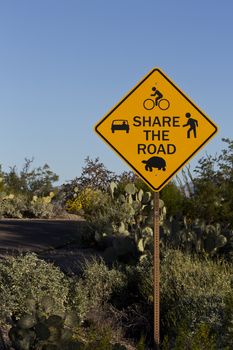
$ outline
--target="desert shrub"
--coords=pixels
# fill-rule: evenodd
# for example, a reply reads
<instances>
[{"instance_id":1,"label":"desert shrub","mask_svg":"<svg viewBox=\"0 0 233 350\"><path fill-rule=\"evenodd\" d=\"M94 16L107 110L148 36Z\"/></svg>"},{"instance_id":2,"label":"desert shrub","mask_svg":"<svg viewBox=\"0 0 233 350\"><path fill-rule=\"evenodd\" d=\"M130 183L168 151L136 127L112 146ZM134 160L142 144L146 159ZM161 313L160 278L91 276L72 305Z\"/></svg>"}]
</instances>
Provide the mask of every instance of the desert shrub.
<instances>
[{"instance_id":1,"label":"desert shrub","mask_svg":"<svg viewBox=\"0 0 233 350\"><path fill-rule=\"evenodd\" d=\"M151 188L135 173L131 171L124 171L123 173L119 175L117 179L114 181L116 182L118 187L117 192L120 193L124 194L125 192L125 186L130 183L135 185L138 190L142 189L145 192L152 192Z\"/></svg>"},{"instance_id":2,"label":"desert shrub","mask_svg":"<svg viewBox=\"0 0 233 350\"><path fill-rule=\"evenodd\" d=\"M35 159L29 159L25 158L25 162L20 172L15 166L11 167L9 172L3 173L4 181L4 186L6 190L14 194L19 193L30 196L33 194L40 196L44 196L53 190L53 186L54 182L58 181L58 177L50 168L46 163L43 166L32 168L32 164Z\"/></svg>"},{"instance_id":3,"label":"desert shrub","mask_svg":"<svg viewBox=\"0 0 233 350\"><path fill-rule=\"evenodd\" d=\"M16 195L12 194L6 195L2 194L0 197L0 217L11 218L22 218L27 209L28 205L28 203L27 198L23 195Z\"/></svg>"},{"instance_id":4,"label":"desert shrub","mask_svg":"<svg viewBox=\"0 0 233 350\"><path fill-rule=\"evenodd\" d=\"M82 170L81 176L75 179L74 181L78 187L79 188L89 188L103 190L103 191L107 189L110 183L116 179L117 177L115 173L107 169L104 164L100 162L99 158L94 159L94 160L89 157L88 156L85 160L85 164Z\"/></svg>"},{"instance_id":5,"label":"desert shrub","mask_svg":"<svg viewBox=\"0 0 233 350\"><path fill-rule=\"evenodd\" d=\"M80 213L85 215L85 213L92 211L92 206L95 206L95 202L100 194L101 196L101 191L99 190L94 190L90 188L86 187L79 192L75 192L78 191L78 188L75 188L73 198L70 198L66 203L66 210L71 213L80 214Z\"/></svg>"},{"instance_id":6,"label":"desert shrub","mask_svg":"<svg viewBox=\"0 0 233 350\"><path fill-rule=\"evenodd\" d=\"M30 217L39 218L50 218L54 216L54 207L52 203L51 202L53 196L53 192L51 192L51 195L43 197L41 197L33 196L33 198L28 206L27 211L28 209L28 214Z\"/></svg>"},{"instance_id":7,"label":"desert shrub","mask_svg":"<svg viewBox=\"0 0 233 350\"><path fill-rule=\"evenodd\" d=\"M220 261L217 263L210 260L200 260L197 258L185 255L179 251L168 250L165 254L161 267L161 290L162 318L163 328L168 329L172 332L176 332L176 328L183 318L186 320L191 330L195 330L196 324L203 323L209 325L214 331L218 332L222 324L222 316L224 308L224 301L226 296L231 290L231 268L226 264Z\"/></svg>"},{"instance_id":8,"label":"desert shrub","mask_svg":"<svg viewBox=\"0 0 233 350\"><path fill-rule=\"evenodd\" d=\"M72 308L76 309L77 313L83 318L90 310L94 309L96 310L109 301L111 295L117 291L122 290L126 284L125 275L116 269L114 268L109 269L102 260L92 259L91 261L87 261L83 266L83 269L81 278L77 278L74 284L73 295L72 293L71 302Z\"/></svg>"},{"instance_id":9,"label":"desert shrub","mask_svg":"<svg viewBox=\"0 0 233 350\"><path fill-rule=\"evenodd\" d=\"M172 215L172 216L182 212L185 198L184 195L181 190L175 183L176 182L171 182L168 184L162 189L161 194L161 198L164 202L165 206L167 210L167 215L168 217Z\"/></svg>"},{"instance_id":10,"label":"desert shrub","mask_svg":"<svg viewBox=\"0 0 233 350\"><path fill-rule=\"evenodd\" d=\"M28 336L35 332L34 325L30 325L29 334L23 330L24 334L22 337L21 327L18 320L29 321L35 316L38 322L47 324L55 316L58 320L58 316L64 320L67 314L72 314L78 322L79 328L73 336L74 341L84 341L83 350L91 348L96 349L126 349L122 346L117 347L118 336L116 334L120 334L105 317L104 306L110 299L112 294L118 290L124 288L125 280L124 274L113 268L109 269L103 261L94 260L85 263L81 276L70 278L66 277L57 267L42 260L38 259L36 255L27 253L26 255L21 255L17 257L9 257L0 263L0 296L1 300L0 311L0 319L3 324L10 316L15 323L12 336L15 344L22 343L21 340L29 341Z\"/></svg>"},{"instance_id":11,"label":"desert shrub","mask_svg":"<svg viewBox=\"0 0 233 350\"><path fill-rule=\"evenodd\" d=\"M30 300L31 308L27 314L25 314L17 320L12 318L13 324L9 332L9 337L11 341L11 345L14 349L19 350L32 349L30 350L53 349L61 349L65 350L76 349L80 349L81 343L73 339L75 333L79 326L79 320L76 314L72 312L66 312L61 315L53 314L53 309L54 299L46 297L41 301L40 305L36 304L34 300Z\"/></svg>"},{"instance_id":12,"label":"desert shrub","mask_svg":"<svg viewBox=\"0 0 233 350\"><path fill-rule=\"evenodd\" d=\"M55 266L37 258L36 254L28 253L17 257L9 257L5 260L0 262L0 297L1 301L0 308L0 314L2 319L6 316L14 314L18 317L27 312L28 308L27 303L28 298L33 298L37 303L44 297L51 296L54 300L54 310L64 310L68 297L68 281L65 275Z\"/></svg>"},{"instance_id":13,"label":"desert shrub","mask_svg":"<svg viewBox=\"0 0 233 350\"><path fill-rule=\"evenodd\" d=\"M24 217L37 218L51 218L54 214L55 210L54 209L54 205L51 203L52 195L41 197L33 196L31 201L26 195L18 194L11 194L7 195L3 193L0 197L0 217L9 218L18 218L20 219Z\"/></svg>"},{"instance_id":14,"label":"desert shrub","mask_svg":"<svg viewBox=\"0 0 233 350\"><path fill-rule=\"evenodd\" d=\"M56 315L52 315L49 317L39 317L35 315L25 315L10 329L9 334L13 349L18 350L23 350L27 349L34 350L42 350L49 349L60 350L58 349L67 350L126 350L130 348L120 342L116 342L113 330L104 324L98 328L96 325L80 326L75 328L71 324L69 316L67 326L67 317L61 317Z\"/></svg>"},{"instance_id":15,"label":"desert shrub","mask_svg":"<svg viewBox=\"0 0 233 350\"><path fill-rule=\"evenodd\" d=\"M1 163L0 165L0 193L4 192L4 172L3 174Z\"/></svg>"},{"instance_id":16,"label":"desert shrub","mask_svg":"<svg viewBox=\"0 0 233 350\"><path fill-rule=\"evenodd\" d=\"M111 197L110 193L106 192L98 191L94 201L90 205L85 208L84 216L89 224L89 226L93 232L97 232L101 234L105 233L107 234L113 234L116 227L120 225L120 223L124 221L132 215L131 206L127 203L121 203L116 201Z\"/></svg>"},{"instance_id":17,"label":"desert shrub","mask_svg":"<svg viewBox=\"0 0 233 350\"><path fill-rule=\"evenodd\" d=\"M226 295L225 302L223 317L222 331L223 339L223 344L230 349L232 349L233 347L233 290L228 294Z\"/></svg>"},{"instance_id":18,"label":"desert shrub","mask_svg":"<svg viewBox=\"0 0 233 350\"><path fill-rule=\"evenodd\" d=\"M104 257L110 264L119 261L133 263L143 254L145 254L147 249L151 244L153 232L150 226L152 217L151 194L148 192L144 193L143 190L138 190L134 184L126 184L124 194L118 192L118 186L112 182L108 192L96 191L96 198L91 204L85 208L84 215L88 224L88 230L87 235L89 242L94 244L104 251L105 249Z\"/></svg>"},{"instance_id":19,"label":"desert shrub","mask_svg":"<svg viewBox=\"0 0 233 350\"><path fill-rule=\"evenodd\" d=\"M212 350L218 350L217 343L217 338L216 334L212 334L210 327L208 324L201 323L197 325L196 330L190 331L189 325L182 322L179 328L178 326L176 339L169 340L169 339L166 335L161 346L162 350L207 350L205 349ZM227 350L227 348L224 349Z\"/></svg>"},{"instance_id":20,"label":"desert shrub","mask_svg":"<svg viewBox=\"0 0 233 350\"><path fill-rule=\"evenodd\" d=\"M115 173L107 169L104 164L100 162L99 158L94 159L94 160L89 157L85 158L85 164L79 177L77 177L68 183L62 186L62 192L64 193L64 197L65 201L72 199L74 194L81 191L86 188L90 188L94 190L106 191L110 185L111 181L116 181L118 177Z\"/></svg>"},{"instance_id":21,"label":"desert shrub","mask_svg":"<svg viewBox=\"0 0 233 350\"><path fill-rule=\"evenodd\" d=\"M167 335L169 339L176 339L178 330L181 325L184 320L190 331L190 338L195 332L201 323L209 327L210 335L215 334L221 334L218 338L221 346L228 342L224 342L223 336L226 332L224 320L226 298L232 292L231 285L231 280L232 272L231 267L222 261L214 262L208 259L202 260L183 253L181 251L168 249L162 251L161 270L161 336ZM141 329L147 337L147 340L152 338L152 334L153 330L150 324L146 325L146 320L153 320L153 256L147 255L136 267L130 268L128 280L131 284L130 293L134 290L134 300L132 296L130 299L134 304L135 312L128 313L128 319L127 324L133 324L137 330ZM228 308L228 315L230 309L232 313L232 309ZM229 316L225 316L225 319L229 319ZM229 335L231 329L229 325Z\"/></svg>"},{"instance_id":22,"label":"desert shrub","mask_svg":"<svg viewBox=\"0 0 233 350\"><path fill-rule=\"evenodd\" d=\"M219 223L225 229L233 229L232 195L233 193L233 174L232 170L233 158L233 141L229 139L222 139L226 146L220 153L213 156L208 154L202 157L198 162L198 164L192 174L189 170L182 172L183 178L178 185L183 189L184 199L182 206L182 211L186 216L192 220L198 218L206 221L207 224L212 224Z\"/></svg>"}]
</instances>

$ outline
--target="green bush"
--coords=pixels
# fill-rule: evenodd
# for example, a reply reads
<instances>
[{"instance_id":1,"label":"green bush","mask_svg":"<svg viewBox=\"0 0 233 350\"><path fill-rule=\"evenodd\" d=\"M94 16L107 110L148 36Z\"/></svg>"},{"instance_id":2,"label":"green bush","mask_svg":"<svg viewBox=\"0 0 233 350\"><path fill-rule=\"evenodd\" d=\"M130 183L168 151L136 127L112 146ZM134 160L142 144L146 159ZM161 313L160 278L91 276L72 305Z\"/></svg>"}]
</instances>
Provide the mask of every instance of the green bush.
<instances>
[{"instance_id":1,"label":"green bush","mask_svg":"<svg viewBox=\"0 0 233 350\"><path fill-rule=\"evenodd\" d=\"M0 263L0 318L2 326L10 316L15 323L10 333L15 349L30 349L42 349L43 340L50 343L45 346L55 346L54 342L67 331L59 328L59 332L53 329L46 339L41 339L37 332L37 328L47 332L47 323L54 319L63 320L66 327L70 327L68 322L73 321L73 314L79 325L77 330L67 344L67 349L76 349L73 345L78 342L83 343L78 349L86 350L90 348L98 350L105 349L116 350L127 349L122 345L117 343L116 332L111 327L111 322L105 319L105 307L112 295L125 287L125 275L114 268L108 268L103 261L94 259L84 264L82 274L76 277L68 278L55 266L37 258L35 254L27 254L16 257L9 257ZM61 342L56 349L60 349ZM54 335L59 337L55 339Z\"/></svg>"},{"instance_id":2,"label":"green bush","mask_svg":"<svg viewBox=\"0 0 233 350\"><path fill-rule=\"evenodd\" d=\"M37 258L36 254L28 254L17 257L9 257L5 260L0 262L0 317L2 319L13 314L17 317L19 317L28 311L28 306L27 302L28 298L33 298L37 303L44 297L52 297L55 302L53 306L53 311L64 311L68 298L69 289L68 288L68 281L65 275L55 266Z\"/></svg>"},{"instance_id":3,"label":"green bush","mask_svg":"<svg viewBox=\"0 0 233 350\"><path fill-rule=\"evenodd\" d=\"M177 214L178 213L182 212L184 204L184 195L177 185L173 182L171 182L168 184L162 189L161 194L161 198L164 202L165 206L167 210L167 216L173 216Z\"/></svg>"},{"instance_id":4,"label":"green bush","mask_svg":"<svg viewBox=\"0 0 233 350\"><path fill-rule=\"evenodd\" d=\"M91 188L86 187L80 191L79 192L77 186L74 190L74 193L72 198L68 199L65 206L67 211L71 213L84 215L93 210L92 207L95 206L95 202L102 193L100 190L95 190Z\"/></svg>"},{"instance_id":5,"label":"green bush","mask_svg":"<svg viewBox=\"0 0 233 350\"><path fill-rule=\"evenodd\" d=\"M161 348L163 350L218 350L217 343L217 336L212 334L211 330L209 325L202 323L198 324L194 331L190 331L189 325L182 323L177 330L177 334L176 339L169 340L167 336L164 338ZM224 348L226 350L228 349Z\"/></svg>"},{"instance_id":6,"label":"green bush","mask_svg":"<svg viewBox=\"0 0 233 350\"><path fill-rule=\"evenodd\" d=\"M179 251L168 250L164 256L161 267L161 288L162 320L164 329L168 328L175 331L178 324L185 319L189 325L190 329L195 329L197 323L202 322L209 325L217 331L221 327L222 321L222 315L224 307L224 300L226 296L231 290L231 268L226 264L220 261L217 263L210 260L199 260L198 258L185 255Z\"/></svg>"},{"instance_id":7,"label":"green bush","mask_svg":"<svg viewBox=\"0 0 233 350\"><path fill-rule=\"evenodd\" d=\"M45 197L39 197L34 196L28 207L28 214L30 217L39 218L47 218L45 219L52 218L54 215L54 207L49 196Z\"/></svg>"},{"instance_id":8,"label":"green bush","mask_svg":"<svg viewBox=\"0 0 233 350\"><path fill-rule=\"evenodd\" d=\"M73 349L80 349L81 343L78 341L74 341L73 337L79 326L79 321L77 316L73 313L65 313L61 316L55 314L51 314L51 304L54 305L54 300L48 297L43 299L40 306L34 303L34 307L31 308L30 313L24 315L18 320L14 320L11 328L9 332L9 338L14 349L19 350L29 350L58 349L68 350ZM43 308L43 313L39 310ZM50 316L46 315L50 312Z\"/></svg>"},{"instance_id":9,"label":"green bush","mask_svg":"<svg viewBox=\"0 0 233 350\"><path fill-rule=\"evenodd\" d=\"M54 314L48 316L43 314L38 310L40 305L35 305L31 313L25 314L18 320L13 322L13 325L9 332L9 337L11 341L11 346L17 350L44 350L48 349L61 350L87 350L91 349L98 350L126 350L129 348L121 343L121 339L117 336L112 328L105 322L101 324L92 323L88 322L80 324L79 319L75 313L67 312L61 316Z\"/></svg>"},{"instance_id":10,"label":"green bush","mask_svg":"<svg viewBox=\"0 0 233 350\"><path fill-rule=\"evenodd\" d=\"M224 312L222 328L223 340L224 345L229 347L229 349L232 349L233 347L233 289L227 296L226 294L225 303Z\"/></svg>"},{"instance_id":11,"label":"green bush","mask_svg":"<svg viewBox=\"0 0 233 350\"><path fill-rule=\"evenodd\" d=\"M98 191L94 201L93 200L92 205L87 206L85 209L84 216L88 222L94 232L98 232L102 234L104 233L109 234L114 234L114 227L118 225L128 217L131 215L131 209L128 203L121 203L114 201L110 194L111 193Z\"/></svg>"},{"instance_id":12,"label":"green bush","mask_svg":"<svg viewBox=\"0 0 233 350\"><path fill-rule=\"evenodd\" d=\"M224 345L230 345L229 340L233 333L230 327L231 322L223 321L229 319L229 313L232 313L232 301L226 312L226 297L232 293L231 281L232 275L232 267L222 261L218 261L214 262L209 259L201 259L185 254L178 250L173 250L169 249L161 252L161 333L162 337L168 336L169 342L177 338L180 332L179 328L187 324L190 331L190 337L194 335L200 324L204 324L210 331L210 336L217 334L220 347ZM139 321L141 312L141 319L145 318L153 320L153 257L149 255L135 267L130 269L130 275L131 283L134 287L134 300L130 297L131 301L135 303L134 309L138 312L136 316ZM141 325L142 331L148 334L147 341L152 335L153 329L148 327L143 329ZM131 312L129 324L134 324L135 329L136 319L132 319L133 314ZM228 328L228 332L227 341L224 337ZM148 305L149 309L145 306Z\"/></svg>"},{"instance_id":13,"label":"green bush","mask_svg":"<svg viewBox=\"0 0 233 350\"><path fill-rule=\"evenodd\" d=\"M1 174L1 170L0 168L0 173L3 178L4 185L4 189L8 192L16 194L23 194L29 197L33 195L44 196L53 190L53 183L58 181L58 175L51 171L50 167L46 163L42 166L36 168L32 168L32 164L35 159L29 159L25 158L25 162L20 172L15 166L11 167L8 173L4 172Z\"/></svg>"},{"instance_id":14,"label":"green bush","mask_svg":"<svg viewBox=\"0 0 233 350\"><path fill-rule=\"evenodd\" d=\"M91 206L87 207L83 215L87 220L89 227L92 231L92 236L89 234L90 239L100 248L105 250L105 258L109 263L120 262L125 262L133 264L139 259L146 255L152 249L153 237L153 200L150 192L144 192L141 188L139 191L133 183L128 183L122 191L115 182L111 182L109 192L103 192L99 191ZM164 213L163 201L161 199L160 204L160 218L163 219Z\"/></svg>"},{"instance_id":15,"label":"green bush","mask_svg":"<svg viewBox=\"0 0 233 350\"><path fill-rule=\"evenodd\" d=\"M97 309L101 308L104 304L108 302L111 297L111 295L117 291L122 290L126 284L125 275L119 271L114 268L108 268L105 263L101 260L100 261L93 259L94 260L84 262L82 276L76 279L74 286L73 293L71 299L71 307L83 318L89 311L93 309Z\"/></svg>"},{"instance_id":16,"label":"green bush","mask_svg":"<svg viewBox=\"0 0 233 350\"><path fill-rule=\"evenodd\" d=\"M54 195L53 191L47 196L41 197L33 196L32 201L27 195L19 194L12 194L6 195L4 192L0 194L0 218L4 217L5 218L16 218L20 219L24 217L37 218L50 218L54 216L55 211L54 206L51 202Z\"/></svg>"},{"instance_id":17,"label":"green bush","mask_svg":"<svg viewBox=\"0 0 233 350\"><path fill-rule=\"evenodd\" d=\"M141 334L145 335L145 341L139 342L138 347L143 349L153 336L153 259L150 254L139 262L137 266L121 266L110 268L101 260L94 259L85 262L81 275L69 279L57 268L37 258L36 254L26 254L16 258L10 257L0 263L0 317L14 315L16 319L21 318L25 314L31 314L36 302L43 317L47 318L52 315L60 315L64 317L65 312L72 310L82 322L75 340L79 341L85 339L82 349L117 349L117 339L108 333L107 326L109 326L106 316L112 315L113 321L118 320L117 327L121 328L122 324L127 328L127 336L134 337L135 341L140 339ZM232 323L233 295L231 284L232 268L222 261L214 262L207 259L203 260L183 253L179 251L170 249L162 252L161 257L161 330L163 341L163 350L207 350L223 349L228 350L232 348ZM42 314L46 303L47 315ZM114 332L114 328L110 326L109 331ZM105 328L100 327L104 323ZM31 329L35 326L30 324Z\"/></svg>"},{"instance_id":18,"label":"green bush","mask_svg":"<svg viewBox=\"0 0 233 350\"><path fill-rule=\"evenodd\" d=\"M118 177L114 172L108 170L103 163L100 162L99 158L92 159L88 156L85 160L85 164L82 170L81 176L76 178L66 185L64 186L64 190L67 194L67 198L71 197L75 187L77 187L79 191L85 188L91 188L95 190L99 190L104 191L108 188L111 181L115 181Z\"/></svg>"},{"instance_id":19,"label":"green bush","mask_svg":"<svg viewBox=\"0 0 233 350\"><path fill-rule=\"evenodd\" d=\"M23 195L16 195L12 194L8 195L4 195L3 192L0 197L0 217L11 218L22 218L27 209L28 205L28 203L27 198Z\"/></svg>"}]
</instances>

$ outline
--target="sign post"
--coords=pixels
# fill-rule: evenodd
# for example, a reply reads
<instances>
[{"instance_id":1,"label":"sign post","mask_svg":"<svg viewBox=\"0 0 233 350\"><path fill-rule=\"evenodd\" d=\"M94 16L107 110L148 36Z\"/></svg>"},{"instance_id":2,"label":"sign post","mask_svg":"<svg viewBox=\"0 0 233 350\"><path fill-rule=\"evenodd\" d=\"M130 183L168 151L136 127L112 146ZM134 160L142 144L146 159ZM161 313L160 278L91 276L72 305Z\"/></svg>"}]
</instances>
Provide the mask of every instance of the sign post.
<instances>
[{"instance_id":1,"label":"sign post","mask_svg":"<svg viewBox=\"0 0 233 350\"><path fill-rule=\"evenodd\" d=\"M159 219L160 221L159 208L159 192L154 192L154 268L153 272L154 276L153 275L154 283L154 337L154 342L157 350L158 348L159 350L160 340L160 247L159 245L160 241L159 228L160 224Z\"/></svg>"},{"instance_id":2,"label":"sign post","mask_svg":"<svg viewBox=\"0 0 233 350\"><path fill-rule=\"evenodd\" d=\"M173 82L159 69L155 68L146 76L106 115L101 119L95 127L97 133L143 180L155 192L154 197L154 339L158 349L160 342L160 319L159 315L160 291L159 287L160 279L159 234L159 192L190 160L217 132L217 125L205 114Z\"/></svg>"}]
</instances>

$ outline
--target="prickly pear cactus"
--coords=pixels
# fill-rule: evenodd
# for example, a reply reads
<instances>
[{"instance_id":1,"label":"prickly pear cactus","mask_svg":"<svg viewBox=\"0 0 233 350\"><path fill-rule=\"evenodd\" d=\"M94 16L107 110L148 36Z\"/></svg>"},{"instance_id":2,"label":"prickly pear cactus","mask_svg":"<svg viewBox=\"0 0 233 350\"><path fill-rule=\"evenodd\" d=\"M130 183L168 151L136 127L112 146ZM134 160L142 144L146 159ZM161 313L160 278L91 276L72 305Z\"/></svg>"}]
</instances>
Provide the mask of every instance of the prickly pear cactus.
<instances>
[{"instance_id":1,"label":"prickly pear cactus","mask_svg":"<svg viewBox=\"0 0 233 350\"><path fill-rule=\"evenodd\" d=\"M113 230L114 234L114 238L112 241L112 246L107 249L108 256L121 257L128 255L135 256L135 251L138 258L144 256L152 249L153 233L152 226L153 228L153 200L151 192L145 192L141 189L137 189L134 183L130 183L125 186L124 191L120 191L116 183L111 183L110 188L112 199L118 206L127 208L128 217L127 215L124 220L114 224L110 223L109 224ZM161 223L165 215L165 210L164 203L160 200ZM101 234L97 233L96 238L100 242L103 237Z\"/></svg>"},{"instance_id":2,"label":"prickly pear cactus","mask_svg":"<svg viewBox=\"0 0 233 350\"><path fill-rule=\"evenodd\" d=\"M202 220L197 219L193 222L189 222L185 217L169 217L165 222L162 228L162 242L166 245L176 248L178 247L187 252L191 253L195 253L206 256L213 256L217 254L220 248L224 247L228 241L226 235L222 230L220 224L208 225Z\"/></svg>"},{"instance_id":3,"label":"prickly pear cactus","mask_svg":"<svg viewBox=\"0 0 233 350\"><path fill-rule=\"evenodd\" d=\"M31 314L24 315L19 320L15 321L13 326L9 332L9 336L12 346L15 350L42 350L79 349L81 344L78 342L73 340L73 330L79 326L79 318L73 312L68 312L62 317L58 315L42 316L41 312L39 312L39 308L35 305L35 307ZM42 301L43 306L47 311L54 302L49 298L44 298Z\"/></svg>"}]
</instances>

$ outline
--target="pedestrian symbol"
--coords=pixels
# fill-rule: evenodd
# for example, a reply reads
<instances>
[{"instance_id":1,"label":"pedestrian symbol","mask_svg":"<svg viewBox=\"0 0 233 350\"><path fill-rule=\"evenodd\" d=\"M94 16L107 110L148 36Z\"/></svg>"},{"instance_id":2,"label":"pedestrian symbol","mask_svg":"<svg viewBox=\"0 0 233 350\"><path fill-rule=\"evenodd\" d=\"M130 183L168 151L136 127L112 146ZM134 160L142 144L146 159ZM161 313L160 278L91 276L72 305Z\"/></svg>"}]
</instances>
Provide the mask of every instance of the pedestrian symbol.
<instances>
[{"instance_id":1,"label":"pedestrian symbol","mask_svg":"<svg viewBox=\"0 0 233 350\"><path fill-rule=\"evenodd\" d=\"M186 118L188 118L188 119L187 123L182 126L184 127L188 126L190 127L187 132L187 138L190 138L190 134L192 130L193 132L194 138L196 138L196 129L198 126L198 121L195 119L191 118L191 114L190 113L186 113Z\"/></svg>"},{"instance_id":2,"label":"pedestrian symbol","mask_svg":"<svg viewBox=\"0 0 233 350\"><path fill-rule=\"evenodd\" d=\"M160 191L172 178L217 132L217 126L159 69L154 69L140 82L96 125L95 130L131 167L154 191Z\"/></svg>"}]
</instances>

